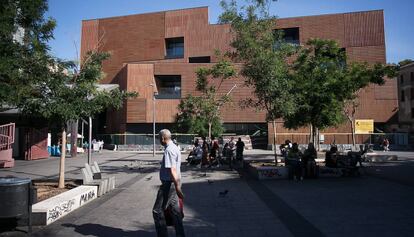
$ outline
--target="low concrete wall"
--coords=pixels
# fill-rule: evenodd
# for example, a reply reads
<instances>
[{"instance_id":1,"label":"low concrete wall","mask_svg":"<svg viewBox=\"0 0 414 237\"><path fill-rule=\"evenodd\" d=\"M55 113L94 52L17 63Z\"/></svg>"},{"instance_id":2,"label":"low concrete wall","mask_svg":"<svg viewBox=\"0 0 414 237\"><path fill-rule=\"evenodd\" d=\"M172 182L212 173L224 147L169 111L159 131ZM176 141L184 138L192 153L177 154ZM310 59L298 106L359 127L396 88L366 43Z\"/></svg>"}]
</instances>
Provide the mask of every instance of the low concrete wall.
<instances>
[{"instance_id":1,"label":"low concrete wall","mask_svg":"<svg viewBox=\"0 0 414 237\"><path fill-rule=\"evenodd\" d=\"M386 154L384 151L384 154L378 153L367 153L366 155L366 159L371 162L382 162L393 161L397 161L398 159L397 155L392 155Z\"/></svg>"},{"instance_id":2,"label":"low concrete wall","mask_svg":"<svg viewBox=\"0 0 414 237\"><path fill-rule=\"evenodd\" d=\"M88 203L92 200L97 198L97 186L80 186L65 192L58 195L35 204L32 206L33 218L33 225L48 225L50 224L71 212Z\"/></svg>"},{"instance_id":3,"label":"low concrete wall","mask_svg":"<svg viewBox=\"0 0 414 237\"><path fill-rule=\"evenodd\" d=\"M288 179L288 177L289 171L287 167L283 167L261 166L255 166L251 164L249 164L249 172L255 177L260 180L271 179Z\"/></svg>"}]
</instances>

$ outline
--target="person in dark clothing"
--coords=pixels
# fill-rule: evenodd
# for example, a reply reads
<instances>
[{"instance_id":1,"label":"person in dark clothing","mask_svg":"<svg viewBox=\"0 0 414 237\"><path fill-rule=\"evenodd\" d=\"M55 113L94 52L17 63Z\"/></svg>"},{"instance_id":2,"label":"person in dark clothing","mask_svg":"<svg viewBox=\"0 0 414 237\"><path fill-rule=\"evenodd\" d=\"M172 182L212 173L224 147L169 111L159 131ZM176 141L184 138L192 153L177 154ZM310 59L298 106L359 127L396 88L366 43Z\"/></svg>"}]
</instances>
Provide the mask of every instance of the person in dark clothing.
<instances>
[{"instance_id":1,"label":"person in dark clothing","mask_svg":"<svg viewBox=\"0 0 414 237\"><path fill-rule=\"evenodd\" d=\"M305 172L305 177L313 177L315 176L315 172L316 164L315 160L317 157L317 152L315 148L313 143L309 143L308 146L308 147L305 151L302 160L302 165Z\"/></svg>"},{"instance_id":2,"label":"person in dark clothing","mask_svg":"<svg viewBox=\"0 0 414 237\"><path fill-rule=\"evenodd\" d=\"M327 167L335 168L337 167L337 163L336 154L338 150L337 146L333 144L334 145L331 145L330 151L326 152L325 161L326 168Z\"/></svg>"},{"instance_id":3,"label":"person in dark clothing","mask_svg":"<svg viewBox=\"0 0 414 237\"><path fill-rule=\"evenodd\" d=\"M303 180L303 171L301 163L302 155L302 154L300 151L297 143L293 143L292 148L289 152L288 154L287 161L288 161L287 164L288 165L292 167L293 178L295 181L302 180Z\"/></svg>"},{"instance_id":4,"label":"person in dark clothing","mask_svg":"<svg viewBox=\"0 0 414 237\"><path fill-rule=\"evenodd\" d=\"M243 160L243 153L245 145L243 141L242 142L241 138L238 138L238 140L236 144L236 159L239 160Z\"/></svg>"}]
</instances>

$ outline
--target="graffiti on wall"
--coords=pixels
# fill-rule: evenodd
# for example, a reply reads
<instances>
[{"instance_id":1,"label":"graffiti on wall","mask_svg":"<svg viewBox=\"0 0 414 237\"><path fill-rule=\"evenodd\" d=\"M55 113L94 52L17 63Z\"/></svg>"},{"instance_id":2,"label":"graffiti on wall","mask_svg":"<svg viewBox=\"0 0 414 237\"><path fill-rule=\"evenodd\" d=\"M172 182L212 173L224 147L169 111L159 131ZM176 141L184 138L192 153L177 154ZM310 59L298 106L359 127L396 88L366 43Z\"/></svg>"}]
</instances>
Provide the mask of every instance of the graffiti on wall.
<instances>
[{"instance_id":1,"label":"graffiti on wall","mask_svg":"<svg viewBox=\"0 0 414 237\"><path fill-rule=\"evenodd\" d=\"M96 194L95 195L95 190L92 190L87 193L82 194L80 198L79 205L80 206L85 203L94 198Z\"/></svg>"},{"instance_id":2,"label":"graffiti on wall","mask_svg":"<svg viewBox=\"0 0 414 237\"><path fill-rule=\"evenodd\" d=\"M56 220L66 213L68 213L72 211L72 208L75 204L75 199L71 199L61 204L56 206L48 211L48 220L52 221L52 222Z\"/></svg>"}]
</instances>

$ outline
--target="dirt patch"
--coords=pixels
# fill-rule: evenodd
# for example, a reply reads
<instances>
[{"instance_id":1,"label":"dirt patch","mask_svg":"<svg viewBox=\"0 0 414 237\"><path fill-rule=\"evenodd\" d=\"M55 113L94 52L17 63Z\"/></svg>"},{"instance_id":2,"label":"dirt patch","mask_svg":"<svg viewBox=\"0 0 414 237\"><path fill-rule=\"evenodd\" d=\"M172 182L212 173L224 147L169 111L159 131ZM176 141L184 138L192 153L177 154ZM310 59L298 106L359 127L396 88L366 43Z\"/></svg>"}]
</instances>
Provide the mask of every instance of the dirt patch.
<instances>
[{"instance_id":1,"label":"dirt patch","mask_svg":"<svg viewBox=\"0 0 414 237\"><path fill-rule=\"evenodd\" d=\"M39 202L47 199L74 188L82 184L78 181L72 180L74 181L66 181L65 184L65 188L58 188L58 183L57 181L49 180L45 181L39 180L41 181L35 181L33 182L34 186L37 190L37 202Z\"/></svg>"}]
</instances>

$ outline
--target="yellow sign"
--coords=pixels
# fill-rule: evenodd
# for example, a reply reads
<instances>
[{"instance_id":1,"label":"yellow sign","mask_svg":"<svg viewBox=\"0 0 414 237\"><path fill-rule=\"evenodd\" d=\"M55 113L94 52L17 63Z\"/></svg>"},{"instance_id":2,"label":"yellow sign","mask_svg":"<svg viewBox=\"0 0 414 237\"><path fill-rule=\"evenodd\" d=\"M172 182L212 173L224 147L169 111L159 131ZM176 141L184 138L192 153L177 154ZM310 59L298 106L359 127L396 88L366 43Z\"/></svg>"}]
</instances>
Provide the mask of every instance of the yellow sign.
<instances>
[{"instance_id":1,"label":"yellow sign","mask_svg":"<svg viewBox=\"0 0 414 237\"><path fill-rule=\"evenodd\" d=\"M374 132L374 120L370 119L358 119L356 120L355 121L355 134L369 134Z\"/></svg>"}]
</instances>

